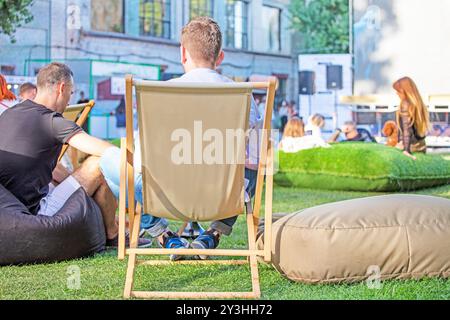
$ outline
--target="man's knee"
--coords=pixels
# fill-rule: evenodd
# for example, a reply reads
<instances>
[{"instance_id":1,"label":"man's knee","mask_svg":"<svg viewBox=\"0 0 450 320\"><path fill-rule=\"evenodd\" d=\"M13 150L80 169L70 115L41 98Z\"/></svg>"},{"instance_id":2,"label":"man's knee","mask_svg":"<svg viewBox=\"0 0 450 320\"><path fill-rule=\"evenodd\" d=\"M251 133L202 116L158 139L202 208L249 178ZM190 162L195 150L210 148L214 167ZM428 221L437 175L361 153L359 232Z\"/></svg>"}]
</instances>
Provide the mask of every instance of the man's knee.
<instances>
[{"instance_id":1,"label":"man's knee","mask_svg":"<svg viewBox=\"0 0 450 320\"><path fill-rule=\"evenodd\" d=\"M78 181L89 195L92 196L95 192L102 184L102 183L106 183L101 173L99 164L101 159L98 157L92 156L85 160L85 161L79 169L74 172L72 176Z\"/></svg>"},{"instance_id":2,"label":"man's knee","mask_svg":"<svg viewBox=\"0 0 450 320\"><path fill-rule=\"evenodd\" d=\"M100 169L100 157L94 156L90 156L84 161L81 167L81 169L88 170L92 170L99 171Z\"/></svg>"}]
</instances>

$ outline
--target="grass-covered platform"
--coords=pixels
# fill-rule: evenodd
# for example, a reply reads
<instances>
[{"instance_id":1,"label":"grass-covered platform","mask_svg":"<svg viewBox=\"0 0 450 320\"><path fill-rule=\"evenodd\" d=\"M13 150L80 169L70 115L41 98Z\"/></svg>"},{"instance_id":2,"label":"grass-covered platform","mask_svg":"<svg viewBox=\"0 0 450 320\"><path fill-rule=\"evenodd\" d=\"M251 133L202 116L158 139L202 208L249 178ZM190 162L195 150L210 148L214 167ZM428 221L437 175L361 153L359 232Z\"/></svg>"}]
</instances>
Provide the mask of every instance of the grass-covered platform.
<instances>
[{"instance_id":1,"label":"grass-covered platform","mask_svg":"<svg viewBox=\"0 0 450 320\"><path fill-rule=\"evenodd\" d=\"M435 155L416 154L417 160L415 161L403 155L401 150L378 144L356 143L343 143L334 145L330 148L321 148L305 150L297 153L289 153L279 152L279 172L274 179L277 185L288 187L293 187L334 190L363 191L378 191L391 192L415 190L443 185L450 183L450 161L446 160L443 156Z\"/></svg>"},{"instance_id":2,"label":"grass-covered platform","mask_svg":"<svg viewBox=\"0 0 450 320\"><path fill-rule=\"evenodd\" d=\"M118 261L115 250L91 258L54 264L16 267L0 267L0 299L121 299L123 290L126 268L126 261ZM283 277L270 266L260 264L262 299L403 299L450 299L450 279L430 279L382 282L382 289L370 289L365 283L340 285L308 285L291 282ZM203 290L250 290L249 268L241 266L189 266L141 267L137 269L137 289L156 290L165 290L169 289L190 291ZM374 195L376 193L330 191L290 188L276 187L274 193L274 212L290 212L325 203ZM246 246L245 220L241 216L231 237L224 237L220 247L224 248L228 247L241 248ZM436 188L423 190L414 193L450 198L450 185ZM80 270L80 290L69 289L67 283L73 283L73 270Z\"/></svg>"}]
</instances>

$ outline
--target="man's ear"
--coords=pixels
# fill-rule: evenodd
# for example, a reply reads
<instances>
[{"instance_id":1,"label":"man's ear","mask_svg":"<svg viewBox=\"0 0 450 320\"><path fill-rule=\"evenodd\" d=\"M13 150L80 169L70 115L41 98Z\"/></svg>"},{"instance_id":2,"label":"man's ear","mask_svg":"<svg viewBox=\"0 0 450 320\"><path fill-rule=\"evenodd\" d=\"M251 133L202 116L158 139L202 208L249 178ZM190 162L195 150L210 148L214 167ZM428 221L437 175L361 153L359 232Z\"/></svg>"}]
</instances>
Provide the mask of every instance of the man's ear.
<instances>
[{"instance_id":1,"label":"man's ear","mask_svg":"<svg viewBox=\"0 0 450 320\"><path fill-rule=\"evenodd\" d=\"M220 66L223 61L225 57L225 54L223 50L221 50L219 54L218 58L216 62L216 67Z\"/></svg>"},{"instance_id":2,"label":"man's ear","mask_svg":"<svg viewBox=\"0 0 450 320\"><path fill-rule=\"evenodd\" d=\"M185 47L181 45L180 47L181 63L184 65L187 61L187 51Z\"/></svg>"},{"instance_id":3,"label":"man's ear","mask_svg":"<svg viewBox=\"0 0 450 320\"><path fill-rule=\"evenodd\" d=\"M58 91L57 89L59 95L62 95L64 91L66 88L66 86L64 82L60 82L62 83L58 84L58 89L57 87Z\"/></svg>"}]
</instances>

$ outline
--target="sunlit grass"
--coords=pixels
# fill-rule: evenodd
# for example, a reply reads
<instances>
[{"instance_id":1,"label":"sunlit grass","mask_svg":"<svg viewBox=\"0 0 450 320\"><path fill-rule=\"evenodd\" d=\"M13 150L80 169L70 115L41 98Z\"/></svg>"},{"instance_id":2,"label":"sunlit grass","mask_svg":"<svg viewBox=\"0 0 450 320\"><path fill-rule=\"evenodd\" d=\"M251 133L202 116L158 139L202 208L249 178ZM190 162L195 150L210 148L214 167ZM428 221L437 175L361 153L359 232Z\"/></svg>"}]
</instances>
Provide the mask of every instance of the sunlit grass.
<instances>
[{"instance_id":1,"label":"sunlit grass","mask_svg":"<svg viewBox=\"0 0 450 320\"><path fill-rule=\"evenodd\" d=\"M126 261L119 261L114 250L91 258L52 264L6 267L0 268L0 299L121 299L125 279ZM383 282L381 289L371 289L364 283L345 285L306 285L289 281L268 265L260 265L261 290L263 299L399 299L450 299L450 280L442 279L433 279L390 281ZM190 291L223 290L238 291L251 289L249 270L244 266L171 266L160 267L138 267L136 275L136 289L145 290L173 290ZM374 195L374 193L352 192L337 192L297 189L289 189L276 187L274 194L274 212L290 212L325 203ZM240 216L232 236L223 238L221 247L246 247L245 220ZM71 266L79 267L81 281L79 290L69 289L68 283L71 279L69 271ZM450 198L450 186L419 191L414 193Z\"/></svg>"}]
</instances>

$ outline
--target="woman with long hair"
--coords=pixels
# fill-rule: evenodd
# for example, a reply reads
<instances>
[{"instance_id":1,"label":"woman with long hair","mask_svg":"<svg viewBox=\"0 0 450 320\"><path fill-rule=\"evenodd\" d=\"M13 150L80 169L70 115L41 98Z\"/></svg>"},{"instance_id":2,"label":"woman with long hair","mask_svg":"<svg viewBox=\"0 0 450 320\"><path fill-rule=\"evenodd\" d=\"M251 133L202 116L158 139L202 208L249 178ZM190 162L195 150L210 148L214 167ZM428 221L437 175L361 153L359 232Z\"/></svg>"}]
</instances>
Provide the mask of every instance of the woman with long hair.
<instances>
[{"instance_id":1,"label":"woman with long hair","mask_svg":"<svg viewBox=\"0 0 450 320\"><path fill-rule=\"evenodd\" d=\"M16 100L16 97L13 92L12 92L8 89L6 80L0 73L0 115L6 110L14 104Z\"/></svg>"},{"instance_id":2,"label":"woman with long hair","mask_svg":"<svg viewBox=\"0 0 450 320\"><path fill-rule=\"evenodd\" d=\"M284 137L303 137L305 134L303 121L299 118L298 117L294 117L287 123L284 131L283 134Z\"/></svg>"},{"instance_id":3,"label":"woman with long hair","mask_svg":"<svg viewBox=\"0 0 450 320\"><path fill-rule=\"evenodd\" d=\"M417 158L412 155L412 152L426 152L426 146L425 139L430 127L429 114L427 107L426 107L414 81L408 77L404 77L394 82L393 87L401 100L399 110L396 115L399 132L399 143L398 148L403 149L403 153L407 156L415 160Z\"/></svg>"}]
</instances>

